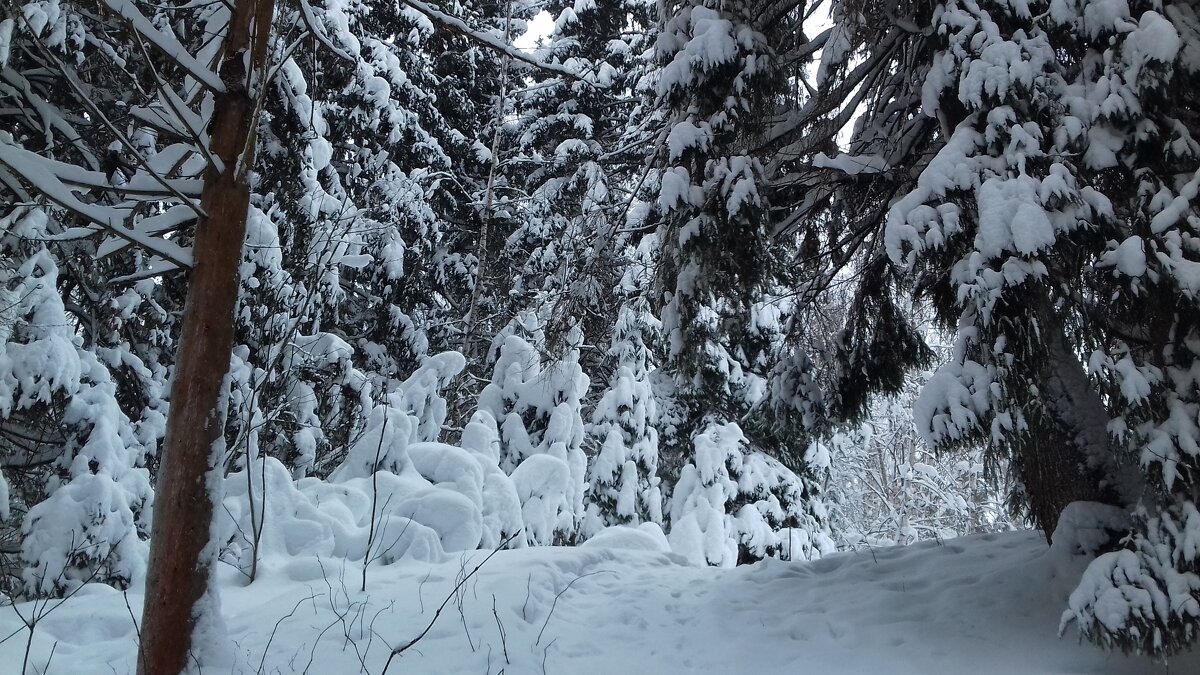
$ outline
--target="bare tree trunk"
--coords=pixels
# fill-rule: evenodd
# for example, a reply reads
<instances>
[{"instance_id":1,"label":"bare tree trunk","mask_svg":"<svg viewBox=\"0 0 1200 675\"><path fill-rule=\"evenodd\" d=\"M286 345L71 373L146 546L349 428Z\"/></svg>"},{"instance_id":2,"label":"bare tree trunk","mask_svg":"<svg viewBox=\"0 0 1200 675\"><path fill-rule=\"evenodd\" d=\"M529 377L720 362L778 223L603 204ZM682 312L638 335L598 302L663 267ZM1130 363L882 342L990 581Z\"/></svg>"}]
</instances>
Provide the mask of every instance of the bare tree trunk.
<instances>
[{"instance_id":1,"label":"bare tree trunk","mask_svg":"<svg viewBox=\"0 0 1200 675\"><path fill-rule=\"evenodd\" d=\"M192 650L192 634L203 608L196 605L207 593L213 554L209 546L214 505L209 487L219 466L214 466L213 448L224 431L221 397L234 337L234 315L250 194L249 169L253 167L257 102L247 84L254 78L261 81L275 0L235 0L218 72L226 89L217 95L210 127L211 149L222 165L208 167L200 204L207 217L198 222L194 246L194 267L191 273L171 391L171 402L155 500L150 555L141 636L138 673L142 675L170 675L184 671Z\"/></svg>"},{"instance_id":2,"label":"bare tree trunk","mask_svg":"<svg viewBox=\"0 0 1200 675\"><path fill-rule=\"evenodd\" d=\"M472 341L474 330L478 322L479 305L489 265L490 228L494 210L494 194L497 174L505 104L507 99L508 73L511 59L506 55L502 61L501 84L499 94L496 101L490 164L480 234L477 249L477 272L464 327L464 332L462 352L470 361L474 357ZM512 4L510 0L506 17L504 43L507 47L511 41Z\"/></svg>"}]
</instances>

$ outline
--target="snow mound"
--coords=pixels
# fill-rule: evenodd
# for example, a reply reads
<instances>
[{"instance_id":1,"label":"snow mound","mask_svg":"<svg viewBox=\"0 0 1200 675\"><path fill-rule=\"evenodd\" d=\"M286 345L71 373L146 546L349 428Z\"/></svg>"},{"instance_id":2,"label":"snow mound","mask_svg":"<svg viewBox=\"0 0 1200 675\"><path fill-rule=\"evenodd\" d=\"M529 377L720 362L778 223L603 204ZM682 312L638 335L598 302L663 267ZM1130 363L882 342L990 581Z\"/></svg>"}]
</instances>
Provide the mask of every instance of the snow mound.
<instances>
[{"instance_id":1,"label":"snow mound","mask_svg":"<svg viewBox=\"0 0 1200 675\"><path fill-rule=\"evenodd\" d=\"M1118 540L1122 534L1130 531L1131 525L1127 511L1110 505L1091 502L1073 502L1066 507L1061 514L1051 539L1053 552L1057 555L1065 557L1080 555L1096 556L1107 546Z\"/></svg>"},{"instance_id":2,"label":"snow mound","mask_svg":"<svg viewBox=\"0 0 1200 675\"><path fill-rule=\"evenodd\" d=\"M402 468L399 474L384 470L331 482L310 478L294 481L284 465L272 457L256 462L248 477L245 470L228 476L223 508L219 509L217 528L224 549L221 559L244 571L252 566L256 531L260 564L288 566L293 557L302 556L386 564L405 558L428 562L443 561L447 554L497 546L507 535L522 529L520 506L511 480L484 458L453 446L427 442L408 445L403 453L393 453L391 467Z\"/></svg>"},{"instance_id":3,"label":"snow mound","mask_svg":"<svg viewBox=\"0 0 1200 675\"><path fill-rule=\"evenodd\" d=\"M590 539L582 544L582 547L649 551L654 552L669 553L671 549L667 539L659 526L653 523L644 523L637 527L623 526L611 526L602 530Z\"/></svg>"}]
</instances>

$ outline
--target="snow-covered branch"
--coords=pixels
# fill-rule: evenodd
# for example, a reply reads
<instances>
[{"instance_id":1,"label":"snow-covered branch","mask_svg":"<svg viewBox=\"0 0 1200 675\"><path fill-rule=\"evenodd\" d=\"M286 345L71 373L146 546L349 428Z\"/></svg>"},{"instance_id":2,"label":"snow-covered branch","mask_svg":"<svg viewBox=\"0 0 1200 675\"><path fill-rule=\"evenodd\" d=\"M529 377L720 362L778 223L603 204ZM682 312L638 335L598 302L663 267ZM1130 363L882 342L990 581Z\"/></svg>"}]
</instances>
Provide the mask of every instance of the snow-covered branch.
<instances>
[{"instance_id":1,"label":"snow-covered branch","mask_svg":"<svg viewBox=\"0 0 1200 675\"><path fill-rule=\"evenodd\" d=\"M136 8L130 0L102 0L102 4L128 24L131 30L142 37L183 69L205 87L215 92L223 92L226 88L220 77L212 70L200 62L173 36L159 30Z\"/></svg>"},{"instance_id":2,"label":"snow-covered branch","mask_svg":"<svg viewBox=\"0 0 1200 675\"><path fill-rule=\"evenodd\" d=\"M119 237L181 267L190 267L193 261L190 252L171 241L158 238L136 227L130 227L125 222L133 217L133 211L83 202L75 194L51 169L49 160L10 143L0 141L0 161L31 184L36 191L59 206L101 227Z\"/></svg>"},{"instance_id":3,"label":"snow-covered branch","mask_svg":"<svg viewBox=\"0 0 1200 675\"><path fill-rule=\"evenodd\" d=\"M538 60L526 52L511 45L496 37L472 28L465 22L458 18L445 13L420 0L399 0L405 5L450 29L485 47L541 70L551 72L581 82L598 89L606 89L606 85L601 84L562 65Z\"/></svg>"}]
</instances>

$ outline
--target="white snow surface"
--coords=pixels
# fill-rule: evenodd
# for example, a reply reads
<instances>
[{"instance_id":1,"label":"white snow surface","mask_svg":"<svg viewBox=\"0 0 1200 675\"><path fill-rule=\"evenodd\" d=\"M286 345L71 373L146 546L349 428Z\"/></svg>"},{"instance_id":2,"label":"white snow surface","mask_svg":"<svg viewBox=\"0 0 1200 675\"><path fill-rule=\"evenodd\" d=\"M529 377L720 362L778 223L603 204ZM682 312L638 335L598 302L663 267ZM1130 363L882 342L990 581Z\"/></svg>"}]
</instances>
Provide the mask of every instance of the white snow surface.
<instances>
[{"instance_id":1,"label":"white snow surface","mask_svg":"<svg viewBox=\"0 0 1200 675\"><path fill-rule=\"evenodd\" d=\"M1050 550L1037 532L995 534L832 555L813 562L768 561L731 569L688 566L653 542L658 538L627 527L577 548L541 547L499 552L465 583L460 604L452 599L425 638L391 664L390 673L755 673L1024 674L1045 673L1134 674L1200 672L1200 657L1188 653L1164 665L1079 644L1071 627L1063 638L1056 637L1060 614L1088 558L1065 545ZM410 559L369 568L366 592L359 592L361 567L333 559L301 556L267 557L255 582L247 586L237 570L221 565L218 576L234 666L220 673L381 673L392 645L402 645L422 631L462 574L477 568L489 553L478 551L425 562ZM29 662L39 670L52 654L55 673L133 673L136 635L125 598L113 588L89 583L38 623ZM21 663L26 636L16 612L0 612L0 631L18 634L0 645L0 663ZM140 614L143 596L135 587L126 598L134 614ZM36 609L28 602L17 607L27 617Z\"/></svg>"}]
</instances>

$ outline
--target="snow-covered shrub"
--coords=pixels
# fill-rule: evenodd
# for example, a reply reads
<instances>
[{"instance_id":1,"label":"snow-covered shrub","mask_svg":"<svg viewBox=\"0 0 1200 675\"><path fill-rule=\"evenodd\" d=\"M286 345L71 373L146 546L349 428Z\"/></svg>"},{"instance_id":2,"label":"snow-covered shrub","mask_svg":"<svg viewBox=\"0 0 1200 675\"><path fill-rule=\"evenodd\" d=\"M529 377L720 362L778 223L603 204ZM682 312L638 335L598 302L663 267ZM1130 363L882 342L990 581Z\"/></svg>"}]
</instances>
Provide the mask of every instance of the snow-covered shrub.
<instances>
[{"instance_id":1,"label":"snow-covered shrub","mask_svg":"<svg viewBox=\"0 0 1200 675\"><path fill-rule=\"evenodd\" d=\"M373 449L379 446L380 437L390 446L378 471L357 473L339 470L327 480L310 477L296 480L276 458L264 457L253 468L249 481L243 470L227 477L224 507L218 517L224 560L246 570L251 567L252 510L261 530L258 555L268 568L289 556L308 555L383 564L404 558L437 561L445 554L494 547L524 526L514 484L488 457L442 443L401 440L400 434L374 433ZM342 467L361 468L356 460Z\"/></svg>"},{"instance_id":2,"label":"snow-covered shrub","mask_svg":"<svg viewBox=\"0 0 1200 675\"><path fill-rule=\"evenodd\" d=\"M0 452L15 465L48 465L54 470L44 477L45 500L26 505L21 552L25 590L33 594L57 594L71 589L85 580L98 580L126 586L144 573L151 492L148 471L140 466L148 450L142 439L156 439L154 430L143 435L118 404L118 387L101 355L84 347L83 340L76 336L57 287L61 268L49 248L38 248L25 259L0 258L0 287L4 288L0 318L0 424L9 431L36 442L34 455L21 444L0 440ZM0 221L0 237L10 232L37 239L46 238L47 215L39 209L20 210Z\"/></svg>"},{"instance_id":3,"label":"snow-covered shrub","mask_svg":"<svg viewBox=\"0 0 1200 675\"><path fill-rule=\"evenodd\" d=\"M541 412L522 399L526 383L536 381L541 373L541 357L529 343L517 336L508 336L504 340L494 364L493 376L480 395L479 410L486 412L498 423L499 463L507 472L511 472L522 459L533 454L534 445L526 428L525 414L532 418Z\"/></svg>"},{"instance_id":4,"label":"snow-covered shrub","mask_svg":"<svg viewBox=\"0 0 1200 675\"><path fill-rule=\"evenodd\" d=\"M422 511L428 522L417 520L411 501L402 509L402 503L414 496L428 497L433 485L410 468L402 475L382 470L376 476L351 478L341 481L325 481L314 478L293 479L289 471L276 458L264 457L254 469L250 482L242 471L228 476L223 508L218 509L216 530L224 547L221 559L240 568L249 570L253 553L246 535L252 530L250 499L262 521L258 555L266 569L285 558L306 555L337 559L387 563L403 557L434 561L444 555L443 536L461 545L470 540L472 530L478 536L479 520L470 518L469 498L451 490L443 491L451 507L446 519ZM255 484L255 493L246 491L249 483ZM368 539L374 533L370 548L368 552Z\"/></svg>"},{"instance_id":5,"label":"snow-covered shrub","mask_svg":"<svg viewBox=\"0 0 1200 675\"><path fill-rule=\"evenodd\" d=\"M826 443L831 455L828 495L834 532L840 547L851 548L908 543L924 539L943 539L975 533L1007 530L1016 527L1006 505L1009 487L1006 463L999 462L988 468L983 448L967 448L938 453L925 445L916 432L912 407L920 391L921 378L909 378L902 392L894 397L876 398L868 402L866 420L835 433Z\"/></svg>"},{"instance_id":6,"label":"snow-covered shrub","mask_svg":"<svg viewBox=\"0 0 1200 675\"><path fill-rule=\"evenodd\" d=\"M495 548L502 542L520 531L524 525L521 501L513 481L499 466L499 438L494 418L485 411L477 411L464 429L460 442L463 449L475 456L483 472L482 497L483 534L480 548ZM519 537L512 542L514 546L524 545L524 539Z\"/></svg>"},{"instance_id":7,"label":"snow-covered shrub","mask_svg":"<svg viewBox=\"0 0 1200 675\"><path fill-rule=\"evenodd\" d=\"M406 407L416 423L412 430L414 441L436 441L441 437L443 425L447 416L447 403L441 391L464 370L466 364L463 356L458 352L448 351L425 358L419 368L398 387L399 391L403 394Z\"/></svg>"},{"instance_id":8,"label":"snow-covered shrub","mask_svg":"<svg viewBox=\"0 0 1200 675\"><path fill-rule=\"evenodd\" d=\"M669 539L673 551L686 557L695 564L731 566L772 556L811 560L835 549L824 521L823 508L805 492L805 482L777 461L761 453L747 451L745 438L737 424L711 425L695 438L695 452L692 462L684 466L671 498ZM822 510L810 513L814 507Z\"/></svg>"},{"instance_id":9,"label":"snow-covered shrub","mask_svg":"<svg viewBox=\"0 0 1200 675\"><path fill-rule=\"evenodd\" d=\"M671 547L667 537L658 524L647 522L636 526L618 525L607 527L580 545L586 548L600 548L663 552L671 552Z\"/></svg>"},{"instance_id":10,"label":"snow-covered shrub","mask_svg":"<svg viewBox=\"0 0 1200 675\"><path fill-rule=\"evenodd\" d=\"M662 523L662 499L658 469L657 405L649 376L651 365L646 333L655 329L657 323L644 307L629 305L621 309L609 354L616 365L616 370L593 411L589 434L599 448L589 465L585 531L588 536L606 526L644 523Z\"/></svg>"},{"instance_id":11,"label":"snow-covered shrub","mask_svg":"<svg viewBox=\"0 0 1200 675\"><path fill-rule=\"evenodd\" d=\"M536 349L520 337L510 334L504 341L497 359L493 378L480 395L479 409L499 421L500 466L512 475L526 513L526 537L529 543L547 544L575 540L584 513L583 504L587 459L582 448L584 429L582 417L582 398L587 390L589 380L579 364L577 347L569 346L563 358L544 367Z\"/></svg>"},{"instance_id":12,"label":"snow-covered shrub","mask_svg":"<svg viewBox=\"0 0 1200 675\"><path fill-rule=\"evenodd\" d=\"M330 475L331 480L342 480L370 475L376 471L387 471L401 475L408 467L407 447L413 443L438 441L447 412L447 404L440 391L463 370L464 364L463 356L456 352L445 352L427 358L411 376L396 386L396 390L388 395L385 402L374 406L362 430L350 447L343 461Z\"/></svg>"},{"instance_id":13,"label":"snow-covered shrub","mask_svg":"<svg viewBox=\"0 0 1200 675\"><path fill-rule=\"evenodd\" d=\"M525 539L529 544L546 545L555 543L565 536L564 520L568 521L570 510L567 495L570 489L571 475L570 468L562 459L550 455L538 454L527 458L512 472L511 478L522 508L522 516L525 527Z\"/></svg>"},{"instance_id":14,"label":"snow-covered shrub","mask_svg":"<svg viewBox=\"0 0 1200 675\"><path fill-rule=\"evenodd\" d=\"M405 408L405 400L402 394L392 394L386 403L376 405L367 420L366 427L348 451L342 462L328 477L334 482L369 476L377 471L385 471L401 475L411 468L407 452L408 446L413 441L415 421Z\"/></svg>"},{"instance_id":15,"label":"snow-covered shrub","mask_svg":"<svg viewBox=\"0 0 1200 675\"><path fill-rule=\"evenodd\" d=\"M293 481L277 458L264 455L255 458L248 468L228 476L221 529L226 559L243 568L253 568L254 533L258 533L257 553L263 561L278 555L318 555L385 564L405 556L434 561L444 553L495 547L525 527L516 483L498 467L499 453L495 423L489 413L478 411L462 433L463 448L438 442L446 416L446 402L440 392L462 369L465 361L459 353L449 352L429 357L382 402L372 407L361 431L328 479L308 478Z\"/></svg>"}]
</instances>

